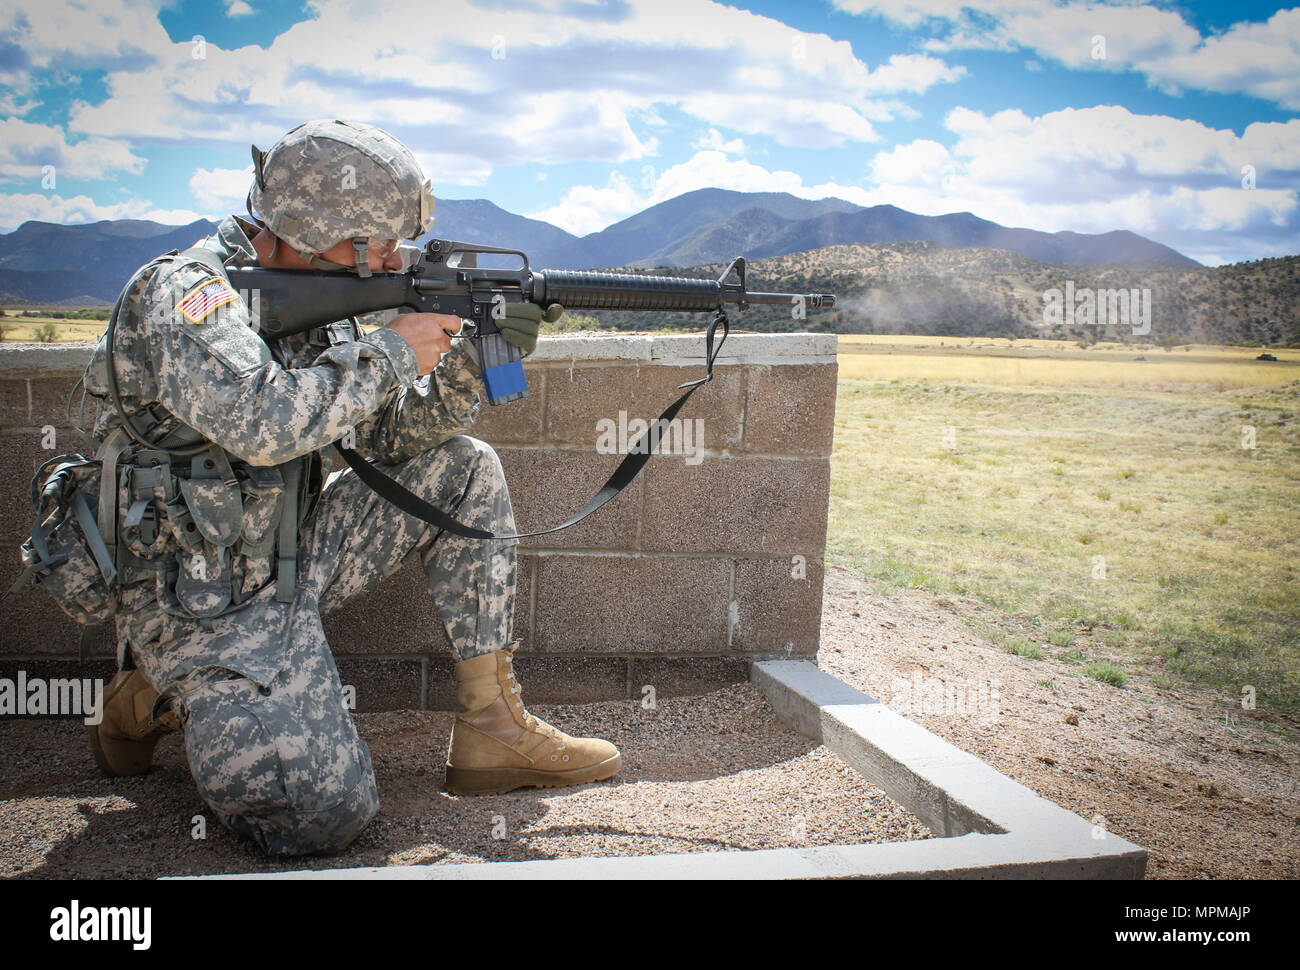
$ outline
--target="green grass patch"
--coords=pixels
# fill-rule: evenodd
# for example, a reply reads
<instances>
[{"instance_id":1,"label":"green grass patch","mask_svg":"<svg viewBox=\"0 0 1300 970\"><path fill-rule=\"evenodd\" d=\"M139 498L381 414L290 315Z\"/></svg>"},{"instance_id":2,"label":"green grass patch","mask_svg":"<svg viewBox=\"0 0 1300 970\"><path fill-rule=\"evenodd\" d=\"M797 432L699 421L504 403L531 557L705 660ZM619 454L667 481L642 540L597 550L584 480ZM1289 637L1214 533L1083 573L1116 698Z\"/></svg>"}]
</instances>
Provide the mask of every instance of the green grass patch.
<instances>
[{"instance_id":1,"label":"green grass patch","mask_svg":"<svg viewBox=\"0 0 1300 970\"><path fill-rule=\"evenodd\" d=\"M1007 651L1018 656L1034 659L1041 659L1043 655L1042 649L1040 645L1024 637L1013 636L1006 639L1003 644Z\"/></svg>"},{"instance_id":2,"label":"green grass patch","mask_svg":"<svg viewBox=\"0 0 1300 970\"><path fill-rule=\"evenodd\" d=\"M1118 687L1123 687L1127 679L1126 673L1118 667L1108 662L1102 661L1095 661L1084 665L1083 670L1084 674L1096 680Z\"/></svg>"}]
</instances>

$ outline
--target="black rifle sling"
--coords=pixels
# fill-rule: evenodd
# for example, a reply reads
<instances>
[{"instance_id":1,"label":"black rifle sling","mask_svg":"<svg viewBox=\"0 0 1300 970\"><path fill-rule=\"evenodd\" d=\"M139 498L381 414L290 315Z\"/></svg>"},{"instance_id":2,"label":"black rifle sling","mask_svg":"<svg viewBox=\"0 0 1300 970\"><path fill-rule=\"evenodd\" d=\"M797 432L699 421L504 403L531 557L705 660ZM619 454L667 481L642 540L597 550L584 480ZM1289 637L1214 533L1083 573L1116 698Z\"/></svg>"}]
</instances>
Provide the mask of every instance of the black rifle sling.
<instances>
[{"instance_id":1,"label":"black rifle sling","mask_svg":"<svg viewBox=\"0 0 1300 970\"><path fill-rule=\"evenodd\" d=\"M494 540L512 540L550 534L573 526L609 502L633 481L648 461L663 432L695 390L712 379L714 362L729 331L729 324L725 313L720 308L706 335L706 377L678 386L687 391L665 410L629 448L622 461L599 491L571 518L556 527L529 533L500 535L465 525L404 487L356 453L336 443L335 447L359 478L386 500L401 510L446 531L470 538ZM715 350L713 336L720 325L723 332ZM649 447L642 449L646 436L651 436ZM652 434L658 427L660 434Z\"/></svg>"}]
</instances>

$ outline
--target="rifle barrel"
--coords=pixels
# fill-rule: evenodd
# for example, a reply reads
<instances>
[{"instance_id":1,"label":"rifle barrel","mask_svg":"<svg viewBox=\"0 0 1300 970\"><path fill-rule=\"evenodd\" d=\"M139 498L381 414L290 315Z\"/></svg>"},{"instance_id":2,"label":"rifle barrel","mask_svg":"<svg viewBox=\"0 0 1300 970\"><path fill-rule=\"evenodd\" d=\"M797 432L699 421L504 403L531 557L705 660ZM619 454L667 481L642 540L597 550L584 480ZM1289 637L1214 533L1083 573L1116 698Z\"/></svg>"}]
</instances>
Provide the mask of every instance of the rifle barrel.
<instances>
[{"instance_id":1,"label":"rifle barrel","mask_svg":"<svg viewBox=\"0 0 1300 970\"><path fill-rule=\"evenodd\" d=\"M796 294L744 292L738 285L725 284L716 280L584 271L543 270L533 272L533 301L541 304L558 303L569 309L616 310L672 310L694 312L709 311L729 302L737 302L790 305L799 298ZM832 307L836 299L831 294L809 294L802 297L807 307Z\"/></svg>"}]
</instances>

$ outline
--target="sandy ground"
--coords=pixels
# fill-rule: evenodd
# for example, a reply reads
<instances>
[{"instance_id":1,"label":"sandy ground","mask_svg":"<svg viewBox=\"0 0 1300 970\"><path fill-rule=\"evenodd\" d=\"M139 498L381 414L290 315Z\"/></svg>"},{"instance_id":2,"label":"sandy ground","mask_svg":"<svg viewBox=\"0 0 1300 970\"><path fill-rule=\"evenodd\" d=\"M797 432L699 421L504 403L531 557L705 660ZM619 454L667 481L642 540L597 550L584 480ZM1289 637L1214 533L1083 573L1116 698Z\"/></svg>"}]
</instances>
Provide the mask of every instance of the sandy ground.
<instances>
[{"instance_id":1,"label":"sandy ground","mask_svg":"<svg viewBox=\"0 0 1300 970\"><path fill-rule=\"evenodd\" d=\"M483 798L451 797L440 788L451 715L408 712L362 715L357 719L375 760L382 812L351 848L339 857L272 861L228 834L204 807L191 780L179 736L164 738L149 776L111 781L97 776L79 721L1 720L0 745L9 755L0 778L0 877L133 877L306 868L495 861L837 844L930 837L923 826L827 751L783 726L756 688L743 684L696 697L660 698L655 711L617 702L535 710L567 731L608 737L624 751L625 770L612 782L560 790L529 790ZM1224 698L1190 687L1163 691L1136 675L1121 689L1093 681L1064 660L1018 658L972 634L962 619L982 613L979 603L908 592L882 597L841 569L827 570L821 667L895 708L1051 800L1150 850L1150 878L1300 878L1300 724L1272 714L1235 710L1226 720ZM206 839L192 837L195 815L206 815Z\"/></svg>"},{"instance_id":2,"label":"sandy ground","mask_svg":"<svg viewBox=\"0 0 1300 970\"><path fill-rule=\"evenodd\" d=\"M819 666L908 716L1047 798L1150 850L1147 878L1300 878L1300 722L1266 712L1231 709L1224 696L1190 687L1163 691L1138 674L1119 689L1081 675L1080 668L1062 660L1020 658L975 636L961 619L984 612L978 602L907 592L881 597L842 569L827 569Z\"/></svg>"},{"instance_id":3,"label":"sandy ground","mask_svg":"<svg viewBox=\"0 0 1300 970\"><path fill-rule=\"evenodd\" d=\"M499 796L459 798L441 791L451 714L406 712L360 715L359 724L375 761L382 811L345 854L274 862L234 838L207 813L206 839L192 838L192 819L205 811L188 770L179 736L168 736L159 746L153 770L145 777L112 781L98 777L79 723L68 721L0 721L0 748L23 757L9 761L0 780L0 877L131 877L353 866L530 860L600 854L619 855L806 846L929 837L923 825L865 782L834 755L784 727L755 686L742 684L696 697L660 698L654 711L619 702L534 710L569 733L585 732L608 738L623 750L624 769L614 781L570 789L524 790Z\"/></svg>"}]
</instances>

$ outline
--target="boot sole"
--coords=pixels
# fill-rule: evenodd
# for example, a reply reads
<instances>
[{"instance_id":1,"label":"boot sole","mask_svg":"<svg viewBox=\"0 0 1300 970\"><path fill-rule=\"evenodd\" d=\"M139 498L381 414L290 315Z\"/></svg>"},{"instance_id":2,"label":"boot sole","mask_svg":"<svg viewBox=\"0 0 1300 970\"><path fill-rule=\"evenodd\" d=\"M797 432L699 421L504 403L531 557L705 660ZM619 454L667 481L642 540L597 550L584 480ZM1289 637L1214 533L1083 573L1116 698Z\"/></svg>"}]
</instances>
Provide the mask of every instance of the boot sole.
<instances>
[{"instance_id":1,"label":"boot sole","mask_svg":"<svg viewBox=\"0 0 1300 970\"><path fill-rule=\"evenodd\" d=\"M564 787L606 780L614 776L621 768L621 754L598 764L566 771L546 771L517 768L489 769L460 768L446 764L446 788L451 794L470 796L501 794L524 787Z\"/></svg>"}]
</instances>

